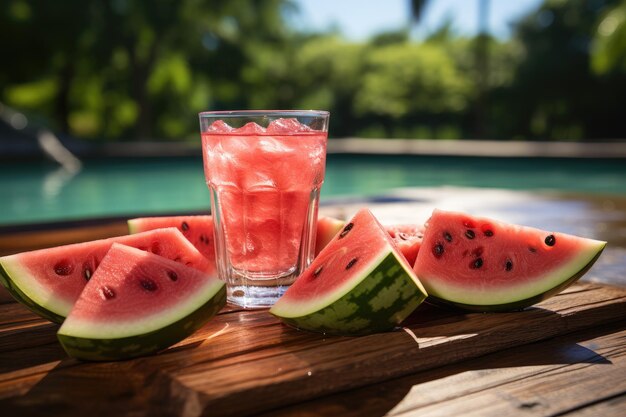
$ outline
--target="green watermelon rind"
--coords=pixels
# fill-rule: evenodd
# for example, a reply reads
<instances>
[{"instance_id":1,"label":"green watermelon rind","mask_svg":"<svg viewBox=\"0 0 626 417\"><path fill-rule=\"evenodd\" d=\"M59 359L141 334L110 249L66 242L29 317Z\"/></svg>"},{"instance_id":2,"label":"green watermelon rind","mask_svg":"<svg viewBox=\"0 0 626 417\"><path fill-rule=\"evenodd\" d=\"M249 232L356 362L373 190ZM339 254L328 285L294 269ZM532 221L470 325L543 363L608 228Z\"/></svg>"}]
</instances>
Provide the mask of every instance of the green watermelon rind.
<instances>
[{"instance_id":1,"label":"green watermelon rind","mask_svg":"<svg viewBox=\"0 0 626 417\"><path fill-rule=\"evenodd\" d=\"M348 335L362 335L393 330L421 304L427 297L426 293L394 252L388 252L367 272L363 273L364 278L333 302L329 297L323 303L317 302L318 310L310 313L298 315L302 310L298 302L284 302L271 308L270 313L277 317L286 324L296 328L329 334Z\"/></svg>"},{"instance_id":2,"label":"green watermelon rind","mask_svg":"<svg viewBox=\"0 0 626 417\"><path fill-rule=\"evenodd\" d=\"M14 281L17 278L11 278L22 276L15 270L20 268L15 263L11 261L12 257L8 256L0 263L0 282L18 302L20 302L34 313L55 323L60 324L65 320L65 316L56 313L55 311L69 311L72 307L61 303L55 303L55 300L53 299L39 303L34 299L38 298L32 294L29 295L20 288L19 284ZM29 290L34 289L30 286Z\"/></svg>"},{"instance_id":3,"label":"green watermelon rind","mask_svg":"<svg viewBox=\"0 0 626 417\"><path fill-rule=\"evenodd\" d=\"M565 279L558 279L559 283L546 290L542 289L537 294L518 300L511 300L504 303L480 304L465 303L458 301L439 297L430 287L427 302L438 306L447 307L452 307L461 310L475 312L502 312L519 311L545 300L562 291L574 283L587 273L600 256L606 246L606 242L597 242L595 253L592 258L587 261L581 266L574 267L573 270L577 270L572 275Z\"/></svg>"},{"instance_id":4,"label":"green watermelon rind","mask_svg":"<svg viewBox=\"0 0 626 417\"><path fill-rule=\"evenodd\" d=\"M142 334L117 338L100 338L80 337L62 333L62 327L57 334L57 338L68 355L77 359L93 361L104 361L123 360L157 353L188 337L202 327L223 308L226 303L226 285L221 285L217 291L206 302L184 317L161 328Z\"/></svg>"}]
</instances>

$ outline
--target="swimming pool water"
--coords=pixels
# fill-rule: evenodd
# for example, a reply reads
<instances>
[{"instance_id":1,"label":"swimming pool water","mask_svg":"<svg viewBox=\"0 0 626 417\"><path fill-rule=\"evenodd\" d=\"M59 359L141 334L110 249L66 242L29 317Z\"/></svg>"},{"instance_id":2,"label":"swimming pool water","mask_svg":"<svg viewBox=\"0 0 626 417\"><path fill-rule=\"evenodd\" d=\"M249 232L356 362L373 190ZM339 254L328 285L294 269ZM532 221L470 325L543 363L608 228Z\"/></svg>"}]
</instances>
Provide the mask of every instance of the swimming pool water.
<instances>
[{"instance_id":1,"label":"swimming pool water","mask_svg":"<svg viewBox=\"0 0 626 417\"><path fill-rule=\"evenodd\" d=\"M106 216L128 216L206 210L209 206L209 194L204 180L201 157L178 157L174 158L85 159L82 171L73 176L65 172L55 164L45 161L0 161L0 225L79 219ZM432 187L447 186L487 187L511 189L544 189L626 195L626 160L616 159L504 158L347 155L330 154L327 159L326 179L322 191L322 202L334 196L355 195L368 196L381 194L390 189L401 187Z\"/></svg>"}]
</instances>

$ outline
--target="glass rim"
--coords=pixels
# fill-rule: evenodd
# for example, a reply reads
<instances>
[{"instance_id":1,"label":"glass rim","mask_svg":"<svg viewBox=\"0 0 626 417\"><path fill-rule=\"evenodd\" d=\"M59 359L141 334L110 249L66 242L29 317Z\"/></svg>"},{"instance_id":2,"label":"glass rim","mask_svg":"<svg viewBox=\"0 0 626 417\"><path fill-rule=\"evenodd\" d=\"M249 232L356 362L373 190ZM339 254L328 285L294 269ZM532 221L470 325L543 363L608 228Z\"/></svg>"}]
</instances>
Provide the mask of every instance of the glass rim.
<instances>
[{"instance_id":1,"label":"glass rim","mask_svg":"<svg viewBox=\"0 0 626 417\"><path fill-rule=\"evenodd\" d=\"M220 118L228 117L232 118L237 117L278 117L282 116L293 117L327 117L330 115L330 111L320 110L222 110L220 111L204 111L199 113L199 117L203 117L207 118L212 117L222 117Z\"/></svg>"}]
</instances>

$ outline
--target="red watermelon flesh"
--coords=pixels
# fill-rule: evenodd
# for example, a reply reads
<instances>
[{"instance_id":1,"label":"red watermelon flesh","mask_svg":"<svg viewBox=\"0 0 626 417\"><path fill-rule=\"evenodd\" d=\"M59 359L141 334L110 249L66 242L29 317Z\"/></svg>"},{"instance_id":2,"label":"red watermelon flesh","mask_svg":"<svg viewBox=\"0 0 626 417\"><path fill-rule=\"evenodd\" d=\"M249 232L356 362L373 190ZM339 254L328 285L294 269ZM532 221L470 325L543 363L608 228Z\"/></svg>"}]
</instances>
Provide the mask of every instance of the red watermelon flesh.
<instances>
[{"instance_id":1,"label":"red watermelon flesh","mask_svg":"<svg viewBox=\"0 0 626 417\"><path fill-rule=\"evenodd\" d=\"M482 311L519 309L531 305L560 291L581 277L592 265L605 247L605 242L505 223L486 218L473 217L463 213L435 210L427 224L421 249L413 268L432 298L467 309Z\"/></svg>"},{"instance_id":2,"label":"red watermelon flesh","mask_svg":"<svg viewBox=\"0 0 626 417\"><path fill-rule=\"evenodd\" d=\"M372 260L378 253L392 250L391 238L368 210L363 209L357 213L351 221L334 238L307 269L291 286L283 296L282 302L295 302L301 300L309 302L316 297L322 298L339 290L347 283L339 277L344 276L346 280L356 276L362 276L371 266ZM402 262L406 264L406 268L411 269L405 258L400 256ZM349 270L349 274L344 272ZM359 225L355 227L350 225Z\"/></svg>"},{"instance_id":3,"label":"red watermelon flesh","mask_svg":"<svg viewBox=\"0 0 626 417\"><path fill-rule=\"evenodd\" d=\"M215 265L215 252L213 230L213 221L211 215L191 215L189 216L162 216L137 218L129 220L128 223L130 233L137 233L162 228L171 227L175 227L208 259L211 264Z\"/></svg>"},{"instance_id":4,"label":"red watermelon flesh","mask_svg":"<svg viewBox=\"0 0 626 417\"><path fill-rule=\"evenodd\" d=\"M174 228L167 228L142 233L56 247L21 253L0 258L0 275L4 275L3 283L15 297L37 313L56 322L62 322L69 312L74 303L113 243L119 243L141 249L184 264L209 274L215 274L215 267L186 240L180 232Z\"/></svg>"},{"instance_id":5,"label":"red watermelon flesh","mask_svg":"<svg viewBox=\"0 0 626 417\"><path fill-rule=\"evenodd\" d=\"M327 216L318 216L316 235L315 256L317 256L322 250L334 237L344 226L345 222L342 220Z\"/></svg>"},{"instance_id":6,"label":"red watermelon flesh","mask_svg":"<svg viewBox=\"0 0 626 417\"><path fill-rule=\"evenodd\" d=\"M398 225L385 226L385 228L392 238L398 248L406 258L410 265L414 265L416 259L421 246L424 233L424 226L413 224L400 224Z\"/></svg>"},{"instance_id":7,"label":"red watermelon flesh","mask_svg":"<svg viewBox=\"0 0 626 417\"><path fill-rule=\"evenodd\" d=\"M362 209L351 219L272 307L269 312L278 317L285 323L296 328L341 335L366 334L374 332L391 330L409 315L426 297L426 293L405 258L392 242L391 238L368 209Z\"/></svg>"},{"instance_id":8,"label":"red watermelon flesh","mask_svg":"<svg viewBox=\"0 0 626 417\"><path fill-rule=\"evenodd\" d=\"M141 321L153 322L155 317L165 314L169 309L180 305L180 301L188 297L199 296L205 286L224 286L223 282L198 270L153 254L115 243L104 257L103 262L94 275L94 279L87 284L73 306L70 314L64 323L64 327L74 327L78 322L87 323L92 322L94 335L108 333L102 326L109 327L111 332L126 332L129 328L117 328L121 325L137 319L139 315Z\"/></svg>"},{"instance_id":9,"label":"red watermelon flesh","mask_svg":"<svg viewBox=\"0 0 626 417\"><path fill-rule=\"evenodd\" d=\"M157 352L181 340L202 326L224 306L226 297L224 283L213 276L157 255L126 246L114 242L91 280L87 284L58 332L58 337L64 348L71 356L82 359L97 360L123 359Z\"/></svg>"}]
</instances>

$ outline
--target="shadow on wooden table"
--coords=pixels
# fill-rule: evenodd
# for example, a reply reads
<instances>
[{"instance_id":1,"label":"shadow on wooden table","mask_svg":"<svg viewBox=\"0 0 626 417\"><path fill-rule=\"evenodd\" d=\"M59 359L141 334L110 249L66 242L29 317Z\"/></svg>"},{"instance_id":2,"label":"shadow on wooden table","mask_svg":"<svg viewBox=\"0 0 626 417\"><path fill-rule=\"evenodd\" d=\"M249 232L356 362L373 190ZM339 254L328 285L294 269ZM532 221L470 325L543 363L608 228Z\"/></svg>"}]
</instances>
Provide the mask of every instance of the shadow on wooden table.
<instances>
[{"instance_id":1,"label":"shadow on wooden table","mask_svg":"<svg viewBox=\"0 0 626 417\"><path fill-rule=\"evenodd\" d=\"M67 358L57 344L51 344L47 357L42 356L26 365L35 366L52 365L49 371L39 380L23 382L31 385L24 395L0 402L4 415L68 415L148 415L152 416L173 415L196 415L203 410L194 407L193 398L188 389L169 377L168 373L143 366L142 360L98 363L86 363ZM436 380L468 371L499 368L526 367L541 365L564 365L577 363L610 364L610 360L575 342L594 335L592 330L583 335L564 336L546 342L532 344L457 364L365 387L348 394L339 393L267 413L266 416L293 415L343 415L380 416L395 407L408 393L414 385ZM22 369L28 353L27 349L24 355L15 356L18 352L11 352L3 361L22 361ZM204 408L204 413L211 415L230 414L225 410ZM176 349L192 349L198 343Z\"/></svg>"},{"instance_id":2,"label":"shadow on wooden table","mask_svg":"<svg viewBox=\"0 0 626 417\"><path fill-rule=\"evenodd\" d=\"M162 354L122 362L86 363L67 359L56 342L55 329L17 304L2 306L4 323L0 335L0 387L2 415L79 415L249 415L274 410L270 415L381 415L397 406L411 392L410 399L424 401L420 396L442 395L451 390L450 379L472 386L478 380L485 385L501 369L501 374L540 373L549 368L567 369L572 364L593 364L589 372L613 375L623 368L609 364L617 357L604 346L586 342L594 335L603 335L619 324L624 331L623 315L626 307L626 294L623 290L590 284L579 284L531 309L516 313L460 315L450 311L425 306L413 314L401 330L355 338L329 336L296 330L285 326L264 310L242 311L228 307L198 332ZM560 383L571 385L566 371ZM624 340L611 339L618 348ZM417 395L413 390L417 384L420 390Z\"/></svg>"},{"instance_id":3,"label":"shadow on wooden table","mask_svg":"<svg viewBox=\"0 0 626 417\"><path fill-rule=\"evenodd\" d=\"M157 370L147 373L141 367L139 362L131 361L96 363L84 363L66 358L61 361L40 380L35 382L24 395L1 401L0 406L4 415L24 416L37 415L58 415L62 416L79 415L89 416L112 415L162 416L183 414L186 401L177 401L177 396L167 375Z\"/></svg>"},{"instance_id":4,"label":"shadow on wooden table","mask_svg":"<svg viewBox=\"0 0 626 417\"><path fill-rule=\"evenodd\" d=\"M552 340L534 343L494 353L489 355L395 379L353 390L330 395L294 405L272 410L258 415L264 417L339 415L347 417L352 416L364 417L385 415L389 413L405 399L414 388L421 384L439 384L436 390L453 390L455 386L443 386L454 382L447 382L445 378L452 377L477 382L476 371L480 374L499 369L506 373L511 368L528 368L530 373L534 367L549 366L564 367L575 364L611 365L611 361L604 356L577 343L606 333L606 328L600 329L596 328L585 332L558 337ZM433 391L433 398L441 394ZM421 398L428 404L429 398ZM467 378L462 378L462 374L467 374ZM528 406L521 403L520 408ZM624 326L612 326L622 328Z\"/></svg>"}]
</instances>

